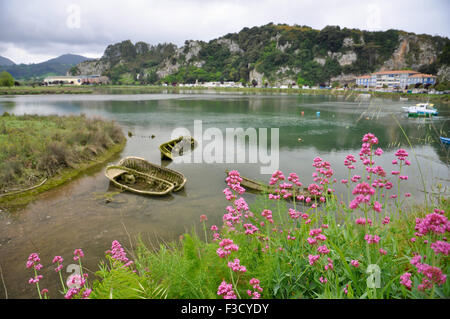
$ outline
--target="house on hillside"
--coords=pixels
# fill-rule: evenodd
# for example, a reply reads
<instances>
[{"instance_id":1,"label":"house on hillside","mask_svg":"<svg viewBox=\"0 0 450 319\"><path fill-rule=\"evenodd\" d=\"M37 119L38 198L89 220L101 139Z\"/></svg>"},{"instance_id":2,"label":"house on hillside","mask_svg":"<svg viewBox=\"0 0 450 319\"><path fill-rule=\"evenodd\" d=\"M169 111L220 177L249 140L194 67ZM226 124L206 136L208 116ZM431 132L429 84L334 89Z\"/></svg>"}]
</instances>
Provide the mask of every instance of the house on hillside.
<instances>
[{"instance_id":1,"label":"house on hillside","mask_svg":"<svg viewBox=\"0 0 450 319\"><path fill-rule=\"evenodd\" d=\"M80 75L78 76L52 76L46 77L43 81L43 85L47 86L56 85L92 85L97 84L95 85L109 84L109 78L105 76L95 75Z\"/></svg>"},{"instance_id":2,"label":"house on hillside","mask_svg":"<svg viewBox=\"0 0 450 319\"><path fill-rule=\"evenodd\" d=\"M377 72L367 75L360 76L356 78L356 85L360 86L369 87L380 88L384 87L404 89L409 86L418 84L429 85L427 86L436 84L436 76L429 74L424 74L416 71L410 70L394 70L390 71L381 71Z\"/></svg>"}]
</instances>

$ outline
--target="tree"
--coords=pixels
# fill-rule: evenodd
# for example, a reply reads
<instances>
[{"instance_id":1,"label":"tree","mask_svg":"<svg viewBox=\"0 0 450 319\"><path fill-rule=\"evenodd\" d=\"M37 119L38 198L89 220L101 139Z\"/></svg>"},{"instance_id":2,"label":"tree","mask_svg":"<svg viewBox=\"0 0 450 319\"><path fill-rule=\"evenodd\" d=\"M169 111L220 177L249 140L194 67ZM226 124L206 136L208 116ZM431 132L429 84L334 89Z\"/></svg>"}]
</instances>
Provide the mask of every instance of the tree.
<instances>
[{"instance_id":1,"label":"tree","mask_svg":"<svg viewBox=\"0 0 450 319\"><path fill-rule=\"evenodd\" d=\"M9 87L14 86L15 81L11 74L5 71L2 71L0 74L0 87L4 86Z\"/></svg>"}]
</instances>

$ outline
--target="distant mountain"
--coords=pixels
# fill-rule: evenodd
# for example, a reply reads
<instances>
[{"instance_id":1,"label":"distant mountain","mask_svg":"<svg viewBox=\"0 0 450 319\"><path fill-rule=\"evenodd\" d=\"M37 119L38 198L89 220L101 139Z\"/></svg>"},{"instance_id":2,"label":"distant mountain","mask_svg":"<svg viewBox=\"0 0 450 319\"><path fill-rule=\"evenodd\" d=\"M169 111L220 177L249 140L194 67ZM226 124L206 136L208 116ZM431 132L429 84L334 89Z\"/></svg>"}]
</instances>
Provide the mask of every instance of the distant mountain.
<instances>
[{"instance_id":1,"label":"distant mountain","mask_svg":"<svg viewBox=\"0 0 450 319\"><path fill-rule=\"evenodd\" d=\"M11 60L7 58L0 56L0 66L8 66L15 65L15 63Z\"/></svg>"},{"instance_id":2,"label":"distant mountain","mask_svg":"<svg viewBox=\"0 0 450 319\"><path fill-rule=\"evenodd\" d=\"M356 76L382 70L405 69L412 69L420 72L436 74L440 81L450 80L450 40L446 37L409 33L401 30L369 31L328 26L320 30L305 26L270 23L261 27L244 28L236 33L230 33L208 42L188 40L181 47L168 43L152 45L142 42L133 43L129 40L109 45L100 59L79 64L74 70L80 74L102 74L108 76L113 83L189 83L215 81L239 81L252 85L263 86L289 85L293 83L312 85L331 83L335 81L343 83L353 83Z\"/></svg>"},{"instance_id":3,"label":"distant mountain","mask_svg":"<svg viewBox=\"0 0 450 319\"><path fill-rule=\"evenodd\" d=\"M66 54L60 56L41 63L33 64L17 64L2 66L0 64L0 71L5 70L11 74L15 79L26 80L33 79L41 79L49 75L64 75L74 66L90 59L83 56L71 54Z\"/></svg>"}]
</instances>

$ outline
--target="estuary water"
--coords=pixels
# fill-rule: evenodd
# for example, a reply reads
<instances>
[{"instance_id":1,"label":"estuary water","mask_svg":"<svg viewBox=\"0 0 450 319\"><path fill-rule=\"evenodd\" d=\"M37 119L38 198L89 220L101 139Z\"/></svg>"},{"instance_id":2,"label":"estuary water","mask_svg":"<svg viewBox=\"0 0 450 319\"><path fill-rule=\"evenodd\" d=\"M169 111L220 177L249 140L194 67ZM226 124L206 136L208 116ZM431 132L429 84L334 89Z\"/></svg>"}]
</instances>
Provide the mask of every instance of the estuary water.
<instances>
[{"instance_id":1,"label":"estuary water","mask_svg":"<svg viewBox=\"0 0 450 319\"><path fill-rule=\"evenodd\" d=\"M169 140L175 128L185 128L194 133L194 123L201 121L203 133L211 128L222 133L224 147L227 129L254 129L259 134L259 128L275 129L279 132L278 148L279 168L286 174L296 172L305 186L313 182L313 159L317 156L330 162L338 182L349 175L343 164L346 155L353 154L357 159L363 135L370 132L376 135L384 154L375 161L389 173L396 168L391 163L397 148L404 148L409 152L412 165L406 169L409 179L402 187L402 191L411 193L410 202L424 201L424 189L449 193L450 177L448 148L439 143L439 136L450 136L450 107L437 105L440 115L431 119L406 117L401 107L417 103L386 99L364 99L314 95L214 93L185 91L175 94L164 93L132 95L53 95L0 97L0 113L51 115L83 114L114 120L122 127L128 141L125 149L113 159L88 171L69 183L40 195L38 199L23 209L15 212L0 211L0 264L6 290L0 284L0 298L36 298L36 291L27 283L32 273L24 267L30 252L38 252L44 266L41 288L49 288L51 298L58 298L58 279L50 262L55 255L62 255L69 265L75 248L81 248L85 251L84 265L92 275L113 240L118 240L130 249L138 236L146 243L156 245L164 241L177 240L182 233L201 228L199 217L204 213L208 218L207 225L219 225L227 203L222 192L226 185L224 181L226 169L236 169L244 176L268 182L271 175L261 174L261 167L268 166L258 161L254 163L237 163L225 160L228 149L223 149L222 161L193 163L161 162L158 146ZM137 156L182 172L188 179L183 191L164 197L146 197L124 192L119 194L104 176L105 167L127 156ZM251 147L237 143L236 153L245 153L248 160ZM346 194L346 188L337 182L336 189L337 194ZM246 198L250 204L256 195L246 194ZM356 173L362 173L360 163ZM263 152L269 150L258 144ZM408 136L412 149L406 139L404 133ZM209 143L203 142L203 151Z\"/></svg>"}]
</instances>

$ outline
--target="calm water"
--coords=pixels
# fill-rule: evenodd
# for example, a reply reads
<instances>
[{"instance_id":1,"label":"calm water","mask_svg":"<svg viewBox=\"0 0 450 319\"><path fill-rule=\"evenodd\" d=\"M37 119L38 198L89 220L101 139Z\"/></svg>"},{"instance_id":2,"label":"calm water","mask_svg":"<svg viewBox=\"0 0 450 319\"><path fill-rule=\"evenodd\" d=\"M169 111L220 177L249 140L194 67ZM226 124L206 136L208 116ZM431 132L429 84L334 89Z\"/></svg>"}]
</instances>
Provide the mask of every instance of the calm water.
<instances>
[{"instance_id":1,"label":"calm water","mask_svg":"<svg viewBox=\"0 0 450 319\"><path fill-rule=\"evenodd\" d=\"M193 131L194 120L202 120L203 130L214 127L225 133L225 128L280 128L280 169L287 173L296 171L304 184L312 183L312 160L316 155L331 162L337 180L348 177L343 165L344 157L350 153L358 155L362 136L369 131L376 134L385 153L376 161L389 172L393 167L391 163L397 148L410 148L393 116L397 119L410 138L416 152L418 163L410 150L412 165L408 170L409 180L403 189L413 194L411 200L422 201L424 195L417 164L425 175L428 190L439 183L448 190L450 180L448 162L448 150L436 140L439 135L450 136L449 109L441 109L440 115L432 119L407 119L400 108L413 103L379 99L363 100L347 100L341 97L296 95L205 94L184 92L180 94L53 96L23 96L0 98L0 114L6 111L15 114L83 114L115 120L122 126L124 133L134 132L123 152L109 163L117 162L121 157L134 155L145 158L154 163L161 163L158 145L170 139L173 129L183 126ZM129 237L133 240L139 235L147 243L177 239L183 232L200 227L199 216L206 213L209 223L221 225L221 218L227 203L223 196L225 169L238 169L242 175L268 182L269 175L260 175L260 164L201 164L171 163L167 166L181 171L188 179L185 190L163 198L149 198L127 193L116 195L111 203L106 203L104 195L115 191L103 175L106 164L93 169L71 183L41 195L38 200L19 212L0 212L0 264L9 298L34 298L37 294L26 284L31 274L24 266L30 252L39 252L44 265L42 287L48 287L52 298L57 297L58 282L51 263L53 256L61 254L69 264L74 248L82 248L86 255L84 263L89 270L96 271L99 260L115 238L130 247ZM0 299L7 296L0 284ZM251 202L255 195L247 194L246 198ZM344 192L343 188L337 186L337 192ZM238 151L246 151L241 144Z\"/></svg>"}]
</instances>

